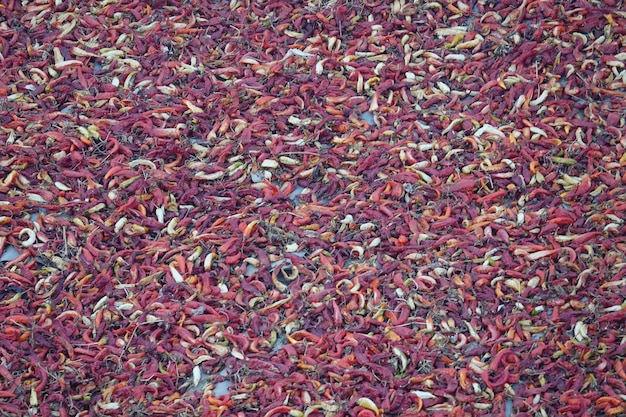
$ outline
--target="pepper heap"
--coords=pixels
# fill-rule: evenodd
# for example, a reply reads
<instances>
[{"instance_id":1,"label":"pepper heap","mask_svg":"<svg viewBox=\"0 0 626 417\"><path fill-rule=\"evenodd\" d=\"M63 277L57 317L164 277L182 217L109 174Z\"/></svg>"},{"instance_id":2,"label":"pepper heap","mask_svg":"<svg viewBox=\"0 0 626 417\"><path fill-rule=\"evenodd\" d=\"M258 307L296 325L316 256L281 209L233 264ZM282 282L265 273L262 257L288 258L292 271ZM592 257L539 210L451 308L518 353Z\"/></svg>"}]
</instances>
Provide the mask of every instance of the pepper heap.
<instances>
[{"instance_id":1,"label":"pepper heap","mask_svg":"<svg viewBox=\"0 0 626 417\"><path fill-rule=\"evenodd\" d=\"M615 1L492 2L352 1L37 1L0 4L0 144L0 411L7 416L41 415L394 416L557 416L626 414L625 310L626 14Z\"/></svg>"}]
</instances>

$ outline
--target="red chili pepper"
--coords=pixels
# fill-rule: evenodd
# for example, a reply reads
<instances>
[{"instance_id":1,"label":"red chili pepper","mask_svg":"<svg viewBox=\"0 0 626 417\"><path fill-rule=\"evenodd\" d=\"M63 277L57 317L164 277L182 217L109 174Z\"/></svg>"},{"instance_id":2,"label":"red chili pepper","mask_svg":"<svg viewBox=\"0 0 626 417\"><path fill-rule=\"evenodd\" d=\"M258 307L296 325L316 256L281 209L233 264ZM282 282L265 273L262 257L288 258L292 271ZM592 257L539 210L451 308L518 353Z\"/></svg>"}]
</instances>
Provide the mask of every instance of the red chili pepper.
<instances>
[{"instance_id":1,"label":"red chili pepper","mask_svg":"<svg viewBox=\"0 0 626 417\"><path fill-rule=\"evenodd\" d=\"M447 192L450 193L457 193L463 191L468 191L474 189L476 185L474 180L470 178L462 178L448 187L447 188Z\"/></svg>"},{"instance_id":2,"label":"red chili pepper","mask_svg":"<svg viewBox=\"0 0 626 417\"><path fill-rule=\"evenodd\" d=\"M446 219L434 222L430 225L430 229L431 231L435 231L449 227L453 226L457 224L459 220L457 218L451 217Z\"/></svg>"},{"instance_id":3,"label":"red chili pepper","mask_svg":"<svg viewBox=\"0 0 626 417\"><path fill-rule=\"evenodd\" d=\"M496 200L501 197L505 196L507 193L507 191L502 189L487 195L483 197L476 199L476 203L480 204L490 202Z\"/></svg>"},{"instance_id":4,"label":"red chili pepper","mask_svg":"<svg viewBox=\"0 0 626 417\"><path fill-rule=\"evenodd\" d=\"M622 309L623 310L608 313L604 314L597 318L597 322L600 323L608 322L612 321L619 322L625 319L626 317L626 310Z\"/></svg>"},{"instance_id":5,"label":"red chili pepper","mask_svg":"<svg viewBox=\"0 0 626 417\"><path fill-rule=\"evenodd\" d=\"M24 410L19 406L18 405L6 402L0 402L0 410L1 410L9 415L23 415Z\"/></svg>"}]
</instances>

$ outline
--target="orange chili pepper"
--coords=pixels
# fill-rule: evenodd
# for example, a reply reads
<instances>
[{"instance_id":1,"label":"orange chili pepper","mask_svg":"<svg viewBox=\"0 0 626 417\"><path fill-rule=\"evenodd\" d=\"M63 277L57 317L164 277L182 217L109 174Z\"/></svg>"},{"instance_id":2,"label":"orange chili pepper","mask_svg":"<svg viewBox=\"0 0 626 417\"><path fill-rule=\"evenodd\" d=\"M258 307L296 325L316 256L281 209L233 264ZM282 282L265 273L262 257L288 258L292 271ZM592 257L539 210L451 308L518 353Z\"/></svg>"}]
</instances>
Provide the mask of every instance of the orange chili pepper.
<instances>
[{"instance_id":1,"label":"orange chili pepper","mask_svg":"<svg viewBox=\"0 0 626 417\"><path fill-rule=\"evenodd\" d=\"M626 381L626 372L624 368L624 362L626 362L626 359L622 360L616 359L614 363L614 368L616 372L617 375L621 378Z\"/></svg>"}]
</instances>

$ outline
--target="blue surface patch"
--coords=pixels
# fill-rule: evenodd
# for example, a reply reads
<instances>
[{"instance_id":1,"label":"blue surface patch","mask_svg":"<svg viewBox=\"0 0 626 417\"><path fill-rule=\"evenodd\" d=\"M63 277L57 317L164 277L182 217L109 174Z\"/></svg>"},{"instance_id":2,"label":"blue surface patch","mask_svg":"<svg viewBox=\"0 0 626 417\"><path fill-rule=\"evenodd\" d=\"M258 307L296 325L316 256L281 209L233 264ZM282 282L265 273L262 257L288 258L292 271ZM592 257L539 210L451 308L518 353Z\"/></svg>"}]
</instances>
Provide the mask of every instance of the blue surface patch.
<instances>
[{"instance_id":1,"label":"blue surface patch","mask_svg":"<svg viewBox=\"0 0 626 417\"><path fill-rule=\"evenodd\" d=\"M375 122L374 117L372 113L368 111L366 111L360 115L360 120L364 121L370 125L370 126L374 126L375 124Z\"/></svg>"}]
</instances>

